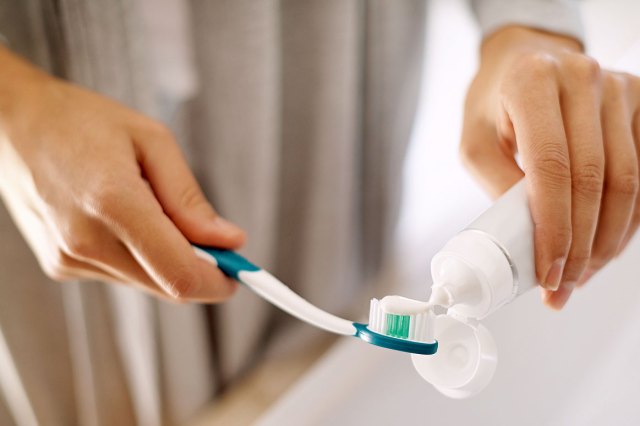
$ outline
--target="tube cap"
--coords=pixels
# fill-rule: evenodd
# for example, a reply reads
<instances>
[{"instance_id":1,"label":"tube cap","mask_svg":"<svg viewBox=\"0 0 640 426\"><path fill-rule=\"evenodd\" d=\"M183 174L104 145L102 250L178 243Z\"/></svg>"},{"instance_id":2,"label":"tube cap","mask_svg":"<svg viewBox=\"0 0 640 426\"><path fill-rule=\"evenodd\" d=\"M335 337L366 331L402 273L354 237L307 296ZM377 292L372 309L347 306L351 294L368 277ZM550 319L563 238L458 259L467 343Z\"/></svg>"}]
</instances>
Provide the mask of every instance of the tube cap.
<instances>
[{"instance_id":1,"label":"tube cap","mask_svg":"<svg viewBox=\"0 0 640 426\"><path fill-rule=\"evenodd\" d=\"M495 342L487 328L480 324L463 321L447 315L440 315L435 318L435 336L439 343L438 353L428 356L412 354L412 361L419 374L439 391L448 397L460 399L471 397L479 392L489 384L495 372L497 361L497 351Z\"/></svg>"}]
</instances>

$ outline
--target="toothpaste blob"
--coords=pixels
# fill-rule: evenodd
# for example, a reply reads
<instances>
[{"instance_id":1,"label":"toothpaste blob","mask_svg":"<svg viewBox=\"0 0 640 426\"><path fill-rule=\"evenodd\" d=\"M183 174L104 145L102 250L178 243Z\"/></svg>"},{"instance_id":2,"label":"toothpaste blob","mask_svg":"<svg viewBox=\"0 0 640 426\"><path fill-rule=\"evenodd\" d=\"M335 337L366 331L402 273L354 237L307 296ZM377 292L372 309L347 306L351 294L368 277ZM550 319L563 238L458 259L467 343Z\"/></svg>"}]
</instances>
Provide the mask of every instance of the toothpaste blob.
<instances>
[{"instance_id":1,"label":"toothpaste blob","mask_svg":"<svg viewBox=\"0 0 640 426\"><path fill-rule=\"evenodd\" d=\"M420 342L434 342L433 320L434 316L432 307L433 305L427 302L423 302L395 295L387 296L380 300L374 298L371 301L368 329L377 333L397 338Z\"/></svg>"}]
</instances>

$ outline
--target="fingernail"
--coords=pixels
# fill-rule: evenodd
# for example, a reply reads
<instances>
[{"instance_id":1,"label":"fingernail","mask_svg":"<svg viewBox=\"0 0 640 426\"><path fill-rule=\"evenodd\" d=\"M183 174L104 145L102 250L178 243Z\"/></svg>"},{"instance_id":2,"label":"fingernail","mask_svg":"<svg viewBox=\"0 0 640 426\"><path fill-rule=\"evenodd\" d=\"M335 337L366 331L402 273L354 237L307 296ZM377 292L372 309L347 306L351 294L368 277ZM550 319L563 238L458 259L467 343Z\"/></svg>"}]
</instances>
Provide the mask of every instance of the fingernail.
<instances>
[{"instance_id":1,"label":"fingernail","mask_svg":"<svg viewBox=\"0 0 640 426\"><path fill-rule=\"evenodd\" d=\"M201 287L201 282L193 276L184 276L186 277L181 277L172 282L168 282L165 287L173 298L178 299L183 299L188 298L199 291Z\"/></svg>"},{"instance_id":2,"label":"fingernail","mask_svg":"<svg viewBox=\"0 0 640 426\"><path fill-rule=\"evenodd\" d=\"M542 284L544 288L549 290L556 291L559 287L563 272L565 263L565 260L562 258L555 260L549 269L545 278Z\"/></svg>"}]
</instances>

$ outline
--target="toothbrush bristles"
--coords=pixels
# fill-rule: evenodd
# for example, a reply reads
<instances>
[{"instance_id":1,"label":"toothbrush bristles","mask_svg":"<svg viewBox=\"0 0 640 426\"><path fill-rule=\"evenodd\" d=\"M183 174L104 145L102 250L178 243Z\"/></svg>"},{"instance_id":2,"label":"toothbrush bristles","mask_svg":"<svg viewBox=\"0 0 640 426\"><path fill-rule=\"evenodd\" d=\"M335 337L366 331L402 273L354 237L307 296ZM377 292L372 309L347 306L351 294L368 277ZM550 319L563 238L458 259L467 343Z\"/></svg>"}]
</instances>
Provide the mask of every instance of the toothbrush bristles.
<instances>
[{"instance_id":1,"label":"toothbrush bristles","mask_svg":"<svg viewBox=\"0 0 640 426\"><path fill-rule=\"evenodd\" d=\"M433 315L432 309L428 308L423 312L412 313L394 312L385 312L383 308L380 300L373 298L371 302L368 328L372 331L392 337L420 342L431 342L434 340L432 323Z\"/></svg>"}]
</instances>

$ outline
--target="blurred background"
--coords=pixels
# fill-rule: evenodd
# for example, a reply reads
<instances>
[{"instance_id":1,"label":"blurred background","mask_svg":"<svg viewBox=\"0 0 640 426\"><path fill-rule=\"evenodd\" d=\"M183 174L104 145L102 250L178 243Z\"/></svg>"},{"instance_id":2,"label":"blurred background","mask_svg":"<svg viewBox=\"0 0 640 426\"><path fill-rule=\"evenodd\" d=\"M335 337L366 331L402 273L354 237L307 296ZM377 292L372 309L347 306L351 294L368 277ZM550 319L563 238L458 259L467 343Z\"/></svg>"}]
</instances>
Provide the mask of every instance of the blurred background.
<instances>
[{"instance_id":1,"label":"blurred background","mask_svg":"<svg viewBox=\"0 0 640 426\"><path fill-rule=\"evenodd\" d=\"M518 425L631 425L640 424L640 370L635 362L640 356L640 240L636 238L624 255L595 277L587 287L578 291L562 312L551 312L540 303L538 291L532 291L484 321L497 340L499 363L493 382L479 396L461 401L445 398L417 375L408 356L370 347L352 339L339 339L322 356L306 353L295 358L266 361L273 371L262 369L196 423L257 421L261 425L303 424L420 424L461 425L465 424ZM429 258L451 237L491 204L489 199L463 169L457 156L464 95L476 68L479 34L465 0L435 0L430 2L423 95L406 164L404 204L398 234L396 262L389 266L377 297L392 292L423 299L427 297L430 283ZM588 51L605 67L640 74L640 1L585 0L581 2Z\"/></svg>"}]
</instances>

